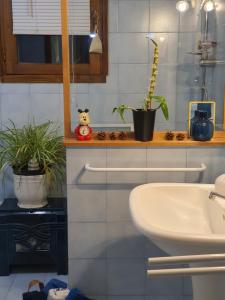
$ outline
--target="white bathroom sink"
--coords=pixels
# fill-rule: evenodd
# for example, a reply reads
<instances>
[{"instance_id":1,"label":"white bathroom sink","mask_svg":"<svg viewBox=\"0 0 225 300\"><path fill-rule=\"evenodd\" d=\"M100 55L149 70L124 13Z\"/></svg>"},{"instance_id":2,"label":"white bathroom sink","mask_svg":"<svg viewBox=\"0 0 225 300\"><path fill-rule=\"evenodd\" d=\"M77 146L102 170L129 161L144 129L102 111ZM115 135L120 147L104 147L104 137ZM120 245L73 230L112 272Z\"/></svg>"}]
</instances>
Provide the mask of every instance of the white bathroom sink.
<instances>
[{"instance_id":1,"label":"white bathroom sink","mask_svg":"<svg viewBox=\"0 0 225 300\"><path fill-rule=\"evenodd\" d=\"M163 250L172 255L187 255L194 254L221 253L225 253L225 200L219 198L209 199L210 192L214 189L214 185L202 184L155 183L138 186L131 191L130 198L130 209L133 220L137 227L144 235L148 237Z\"/></svg>"}]
</instances>

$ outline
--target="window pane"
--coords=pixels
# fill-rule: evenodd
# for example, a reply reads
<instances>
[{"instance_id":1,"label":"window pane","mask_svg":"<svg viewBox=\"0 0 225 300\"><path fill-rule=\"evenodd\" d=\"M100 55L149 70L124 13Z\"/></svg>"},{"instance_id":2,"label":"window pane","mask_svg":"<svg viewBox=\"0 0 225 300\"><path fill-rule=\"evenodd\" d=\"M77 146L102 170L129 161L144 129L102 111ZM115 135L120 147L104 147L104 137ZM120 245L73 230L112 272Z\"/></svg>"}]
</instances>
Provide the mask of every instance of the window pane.
<instances>
[{"instance_id":1,"label":"window pane","mask_svg":"<svg viewBox=\"0 0 225 300\"><path fill-rule=\"evenodd\" d=\"M19 63L35 63L58 64L62 63L61 37L62 36L33 35L17 35L17 43L18 59ZM90 36L74 36L70 38L71 61L75 63L84 64L89 64L89 51L91 40Z\"/></svg>"}]
</instances>

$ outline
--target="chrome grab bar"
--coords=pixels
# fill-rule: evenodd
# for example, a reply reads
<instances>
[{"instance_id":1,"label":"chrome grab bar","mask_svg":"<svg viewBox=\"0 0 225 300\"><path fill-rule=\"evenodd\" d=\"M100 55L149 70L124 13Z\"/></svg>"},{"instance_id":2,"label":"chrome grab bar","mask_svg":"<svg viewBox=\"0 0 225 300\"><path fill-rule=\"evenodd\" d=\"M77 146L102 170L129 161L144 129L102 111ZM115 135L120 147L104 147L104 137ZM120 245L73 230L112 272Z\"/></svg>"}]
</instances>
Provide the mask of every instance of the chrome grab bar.
<instances>
[{"instance_id":1,"label":"chrome grab bar","mask_svg":"<svg viewBox=\"0 0 225 300\"><path fill-rule=\"evenodd\" d=\"M190 276L199 275L205 275L219 273L224 273L225 271L225 266L221 267L205 267L187 268L180 268L170 269L152 270L147 270L147 275L150 276L170 276L175 275L173 276L184 275Z\"/></svg>"},{"instance_id":2,"label":"chrome grab bar","mask_svg":"<svg viewBox=\"0 0 225 300\"><path fill-rule=\"evenodd\" d=\"M152 265L162 264L179 263L186 263L201 262L205 262L218 261L225 260L225 254L205 254L203 255L196 255L178 256L160 257L156 257L150 258L148 259L148 263Z\"/></svg>"},{"instance_id":3,"label":"chrome grab bar","mask_svg":"<svg viewBox=\"0 0 225 300\"><path fill-rule=\"evenodd\" d=\"M192 263L211 262L215 262L224 261L224 265L225 263L225 255L224 253L222 254L216 254L194 255L181 256L165 257L160 257L150 258L148 259L148 263L153 266L164 264L179 263ZM225 266L201 266L203 267L177 268L157 269L147 270L147 275L150 276L158 276L179 275L205 275L215 273L220 273L225 272Z\"/></svg>"},{"instance_id":4,"label":"chrome grab bar","mask_svg":"<svg viewBox=\"0 0 225 300\"><path fill-rule=\"evenodd\" d=\"M104 167L100 168L96 167L93 167L88 163L85 164L85 169L86 171L97 172L202 172L206 170L207 168L205 164L203 162L200 167L192 168L167 168L169 167L163 168L112 168Z\"/></svg>"}]
</instances>

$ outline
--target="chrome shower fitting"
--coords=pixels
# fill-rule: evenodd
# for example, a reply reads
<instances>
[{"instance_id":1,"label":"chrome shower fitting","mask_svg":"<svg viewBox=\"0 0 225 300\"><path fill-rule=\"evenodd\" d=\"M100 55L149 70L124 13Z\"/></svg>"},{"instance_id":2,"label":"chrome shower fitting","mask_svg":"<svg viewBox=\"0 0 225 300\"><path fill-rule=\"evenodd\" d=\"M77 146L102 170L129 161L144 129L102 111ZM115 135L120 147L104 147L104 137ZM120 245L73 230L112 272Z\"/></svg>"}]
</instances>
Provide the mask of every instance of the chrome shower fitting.
<instances>
[{"instance_id":1,"label":"chrome shower fitting","mask_svg":"<svg viewBox=\"0 0 225 300\"><path fill-rule=\"evenodd\" d=\"M218 42L213 41L209 41L208 40L204 41L199 41L198 48L199 49L201 49L208 50L208 49L216 47L217 43Z\"/></svg>"},{"instance_id":2,"label":"chrome shower fitting","mask_svg":"<svg viewBox=\"0 0 225 300\"><path fill-rule=\"evenodd\" d=\"M210 55L211 58L214 56L214 49L217 45L218 44L214 41L210 41L206 40L207 41L199 41L198 44L198 49L195 53L195 51L189 52L187 53L193 55L197 55L201 56L201 61L208 60ZM213 61L215 60L211 59L210 60L214 60Z\"/></svg>"},{"instance_id":3,"label":"chrome shower fitting","mask_svg":"<svg viewBox=\"0 0 225 300\"><path fill-rule=\"evenodd\" d=\"M202 41L199 41L198 46L199 51L202 52L201 58L202 60L206 60L210 58L209 57L213 58L215 55L215 54L214 50L217 45L218 44L214 41L211 41L206 40Z\"/></svg>"},{"instance_id":4,"label":"chrome shower fitting","mask_svg":"<svg viewBox=\"0 0 225 300\"><path fill-rule=\"evenodd\" d=\"M200 66L205 66L214 67L216 65L223 65L225 64L225 60L213 60L205 59L203 60L204 59L200 60Z\"/></svg>"}]
</instances>

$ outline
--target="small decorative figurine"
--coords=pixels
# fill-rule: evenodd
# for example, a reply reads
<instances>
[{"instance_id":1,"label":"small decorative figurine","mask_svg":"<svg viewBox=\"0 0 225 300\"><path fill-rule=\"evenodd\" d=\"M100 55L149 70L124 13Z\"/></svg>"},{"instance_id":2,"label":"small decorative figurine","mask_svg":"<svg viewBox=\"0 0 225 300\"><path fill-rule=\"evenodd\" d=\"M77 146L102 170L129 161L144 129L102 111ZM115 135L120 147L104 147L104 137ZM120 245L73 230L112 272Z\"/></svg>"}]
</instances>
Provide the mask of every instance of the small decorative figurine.
<instances>
[{"instance_id":1,"label":"small decorative figurine","mask_svg":"<svg viewBox=\"0 0 225 300\"><path fill-rule=\"evenodd\" d=\"M105 140L106 138L106 133L103 131L101 131L97 133L97 139L100 140Z\"/></svg>"},{"instance_id":2,"label":"small decorative figurine","mask_svg":"<svg viewBox=\"0 0 225 300\"><path fill-rule=\"evenodd\" d=\"M78 111L79 115L79 124L75 129L75 135L78 140L82 141L86 140L90 140L91 139L92 129L89 125L90 123L90 118L88 112L90 111L87 109L86 108L83 112L80 108Z\"/></svg>"},{"instance_id":3,"label":"small decorative figurine","mask_svg":"<svg viewBox=\"0 0 225 300\"><path fill-rule=\"evenodd\" d=\"M165 138L167 140L173 140L174 138L174 133L172 131L168 131L167 133L166 131Z\"/></svg>"}]
</instances>

